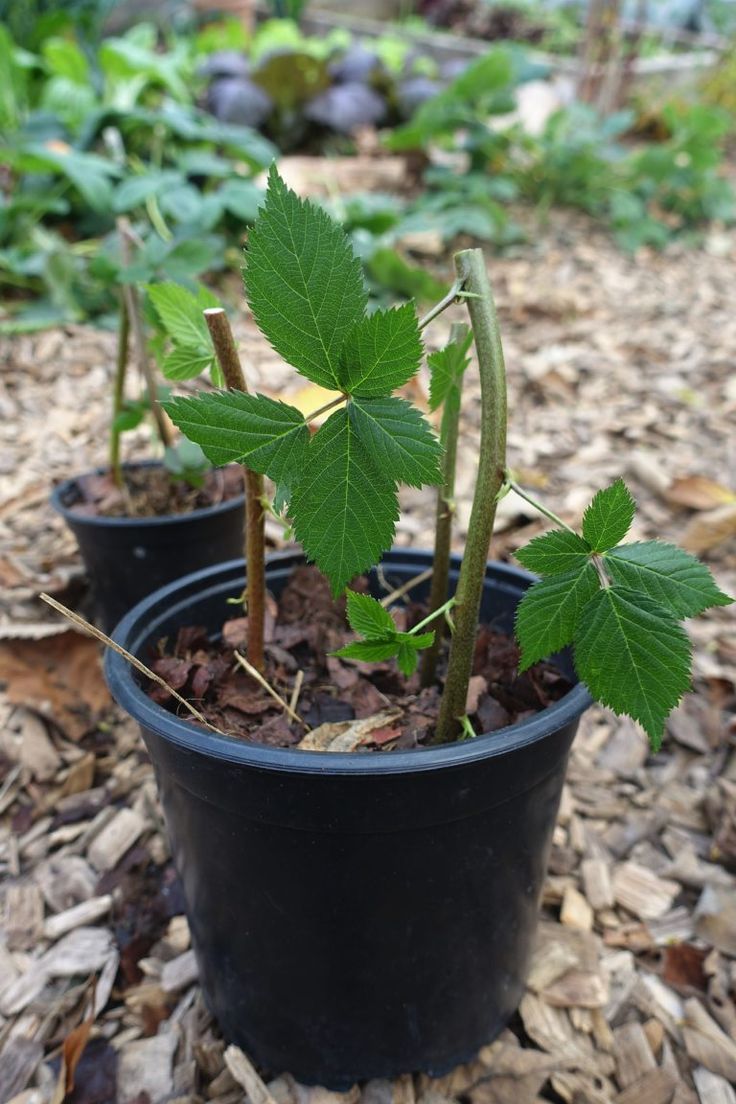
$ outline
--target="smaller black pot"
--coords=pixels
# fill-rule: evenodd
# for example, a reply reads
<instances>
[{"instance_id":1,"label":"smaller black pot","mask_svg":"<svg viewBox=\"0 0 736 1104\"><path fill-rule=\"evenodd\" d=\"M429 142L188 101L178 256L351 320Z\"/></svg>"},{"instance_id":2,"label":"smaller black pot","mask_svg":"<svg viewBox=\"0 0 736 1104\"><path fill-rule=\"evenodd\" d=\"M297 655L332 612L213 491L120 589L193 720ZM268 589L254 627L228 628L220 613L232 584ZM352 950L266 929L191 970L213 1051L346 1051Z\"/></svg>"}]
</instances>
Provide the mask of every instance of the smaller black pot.
<instances>
[{"instance_id":1,"label":"smaller black pot","mask_svg":"<svg viewBox=\"0 0 736 1104\"><path fill-rule=\"evenodd\" d=\"M64 519L76 538L91 585L97 616L104 630L110 632L121 618L144 597L185 575L242 556L245 515L243 494L206 508L194 510L186 514L139 518L86 516L74 510L74 505L79 496L78 480L84 476L69 479L58 485L51 494L51 505ZM156 462L152 461L127 467L155 466ZM106 469L97 469L94 474L100 474Z\"/></svg>"}]
</instances>

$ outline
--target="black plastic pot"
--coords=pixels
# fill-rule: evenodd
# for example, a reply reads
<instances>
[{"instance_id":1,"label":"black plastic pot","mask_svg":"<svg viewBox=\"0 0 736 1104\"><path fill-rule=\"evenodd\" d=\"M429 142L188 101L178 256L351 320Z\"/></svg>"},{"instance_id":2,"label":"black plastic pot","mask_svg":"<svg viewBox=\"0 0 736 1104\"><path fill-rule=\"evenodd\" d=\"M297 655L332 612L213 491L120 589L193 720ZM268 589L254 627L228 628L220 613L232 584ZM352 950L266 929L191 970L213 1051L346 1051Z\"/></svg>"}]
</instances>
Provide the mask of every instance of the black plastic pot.
<instances>
[{"instance_id":1,"label":"black plastic pot","mask_svg":"<svg viewBox=\"0 0 736 1104\"><path fill-rule=\"evenodd\" d=\"M271 748L217 736L165 711L149 699L122 657L108 651L105 674L114 697L137 720L154 763L177 869L181 875L204 993L225 1035L270 1072L290 1071L299 1081L342 1089L356 1080L418 1070L439 1074L468 1059L500 1031L517 1006L523 988L551 838L570 746L590 696L581 685L533 719L463 743L406 752L331 754ZM243 561L188 577L142 601L116 629L116 641L144 659L158 639L188 624L206 625L216 632L229 614L225 599L241 591ZM488 564L483 616L508 631L516 605L532 577L510 566ZM396 550L384 557L384 573L392 585L412 579L432 562L429 553ZM277 594L302 556L288 552L270 558L267 570L270 589ZM573 677L569 656L559 663Z\"/></svg>"},{"instance_id":2,"label":"black plastic pot","mask_svg":"<svg viewBox=\"0 0 736 1104\"><path fill-rule=\"evenodd\" d=\"M210 507L195 510L186 514L139 518L85 516L72 508L79 499L78 478L74 477L61 483L52 492L51 503L75 535L91 585L97 618L108 633L136 603L158 589L186 575L230 560L242 554L245 514L242 494ZM152 466L156 461L127 467ZM101 474L105 469L98 469L94 474Z\"/></svg>"}]
</instances>

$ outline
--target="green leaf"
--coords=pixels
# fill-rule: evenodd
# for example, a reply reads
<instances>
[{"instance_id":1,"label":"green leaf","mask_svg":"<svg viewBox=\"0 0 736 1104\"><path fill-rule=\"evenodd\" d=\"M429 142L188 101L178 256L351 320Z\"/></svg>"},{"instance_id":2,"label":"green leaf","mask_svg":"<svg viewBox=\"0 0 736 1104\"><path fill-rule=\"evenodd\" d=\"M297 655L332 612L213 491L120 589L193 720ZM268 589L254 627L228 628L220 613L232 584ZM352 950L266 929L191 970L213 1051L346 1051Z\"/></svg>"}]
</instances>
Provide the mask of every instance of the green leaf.
<instances>
[{"instance_id":1,"label":"green leaf","mask_svg":"<svg viewBox=\"0 0 736 1104\"><path fill-rule=\"evenodd\" d=\"M584 513L582 526L583 536L594 552L602 552L612 548L620 542L628 531L632 523L636 508L634 500L625 483L619 478L609 487L598 492Z\"/></svg>"},{"instance_id":2,"label":"green leaf","mask_svg":"<svg viewBox=\"0 0 736 1104\"><path fill-rule=\"evenodd\" d=\"M244 276L248 301L258 326L277 352L307 378L327 388L338 388L339 355L346 336L364 312L367 299L360 266L343 231L325 212L308 201L301 200L287 187L272 166L265 203L248 238Z\"/></svg>"},{"instance_id":3,"label":"green leaf","mask_svg":"<svg viewBox=\"0 0 736 1104\"><path fill-rule=\"evenodd\" d=\"M439 465L441 447L429 424L419 411L408 402L397 397L378 399L352 399L348 405L348 413L356 434L378 468L388 473L398 481L417 487L427 484L435 484L441 481Z\"/></svg>"},{"instance_id":4,"label":"green leaf","mask_svg":"<svg viewBox=\"0 0 736 1104\"><path fill-rule=\"evenodd\" d=\"M290 510L296 537L303 545L306 554L329 579L336 595L353 576L375 564L392 543L398 512L396 485L392 477L377 467L358 437L346 410L341 408L331 416L310 441L303 467L305 473L294 489Z\"/></svg>"},{"instance_id":5,"label":"green leaf","mask_svg":"<svg viewBox=\"0 0 736 1104\"><path fill-rule=\"evenodd\" d=\"M426 633L414 635L406 633L399 634L398 643L396 654L397 663L401 672L407 677L411 676L416 669L418 661L418 651L429 647L434 641L434 631Z\"/></svg>"},{"instance_id":6,"label":"green leaf","mask_svg":"<svg viewBox=\"0 0 736 1104\"><path fill-rule=\"evenodd\" d=\"M202 354L199 348L195 349L185 346L179 346L164 358L161 366L164 377L170 380L182 381L195 378L204 372L210 370L214 362L212 355Z\"/></svg>"},{"instance_id":7,"label":"green leaf","mask_svg":"<svg viewBox=\"0 0 736 1104\"><path fill-rule=\"evenodd\" d=\"M423 348L414 304L408 303L387 311L380 310L361 319L349 333L343 346L336 386L349 393L363 397L385 396L405 383L415 375L421 363Z\"/></svg>"},{"instance_id":8,"label":"green leaf","mask_svg":"<svg viewBox=\"0 0 736 1104\"><path fill-rule=\"evenodd\" d=\"M368 639L384 639L397 631L395 624L388 610L383 607L380 602L369 595L351 590L346 591L348 621L353 630Z\"/></svg>"},{"instance_id":9,"label":"green leaf","mask_svg":"<svg viewBox=\"0 0 736 1104\"><path fill-rule=\"evenodd\" d=\"M219 391L188 397L176 397L162 404L174 422L190 440L200 445L210 461L217 466L237 461L279 483L288 482L303 471L309 434L308 428L301 413L294 407L262 395L252 395L235 391Z\"/></svg>"},{"instance_id":10,"label":"green leaf","mask_svg":"<svg viewBox=\"0 0 736 1104\"><path fill-rule=\"evenodd\" d=\"M429 303L440 300L448 290L447 286L433 276L422 266L409 264L396 250L389 247L383 247L376 250L366 260L366 269L371 279L380 286L401 296ZM399 219L395 213L386 230ZM392 197L393 211L396 212L396 198ZM381 232L370 226L366 227L374 233Z\"/></svg>"},{"instance_id":11,"label":"green leaf","mask_svg":"<svg viewBox=\"0 0 736 1104\"><path fill-rule=\"evenodd\" d=\"M203 314L203 309L207 306L219 306L218 301L203 287L197 297L185 288L172 282L148 285L147 292L156 312L169 337L177 343L205 353L212 350L211 340Z\"/></svg>"},{"instance_id":12,"label":"green leaf","mask_svg":"<svg viewBox=\"0 0 736 1104\"><path fill-rule=\"evenodd\" d=\"M533 539L515 553L517 559L527 570L543 575L554 575L572 571L582 571L591 556L591 549L587 542L576 534L565 530L557 529L543 534Z\"/></svg>"},{"instance_id":13,"label":"green leaf","mask_svg":"<svg viewBox=\"0 0 736 1104\"><path fill-rule=\"evenodd\" d=\"M671 544L657 540L627 544L607 551L604 556L607 571L616 584L647 595L659 605L669 610L678 618L694 616L711 607L731 604L733 600L718 588L709 569L695 557Z\"/></svg>"},{"instance_id":14,"label":"green leaf","mask_svg":"<svg viewBox=\"0 0 736 1104\"><path fill-rule=\"evenodd\" d=\"M395 657L399 646L395 639L381 641L367 640L351 642L340 649L330 653L334 656L368 662L379 662Z\"/></svg>"},{"instance_id":15,"label":"green leaf","mask_svg":"<svg viewBox=\"0 0 736 1104\"><path fill-rule=\"evenodd\" d=\"M428 365L430 369L430 391L429 406L432 411L438 409L447 399L451 391L457 388L459 382L470 362L468 354L473 340L472 331L462 341L451 342L442 349L431 354L428 358Z\"/></svg>"},{"instance_id":16,"label":"green leaf","mask_svg":"<svg viewBox=\"0 0 736 1104\"><path fill-rule=\"evenodd\" d=\"M537 662L552 655L573 641L577 624L584 608L595 595L600 586L597 573L593 565L588 563L581 570L571 571L542 580L534 584L526 591L517 608L515 627L521 650L520 671L524 671Z\"/></svg>"},{"instance_id":17,"label":"green leaf","mask_svg":"<svg viewBox=\"0 0 736 1104\"><path fill-rule=\"evenodd\" d=\"M672 614L644 594L614 587L601 590L583 610L575 634L575 663L577 672L595 698L619 714L625 714L639 722L648 734L654 751L659 748L666 719L690 685L690 644L687 636Z\"/></svg>"}]
</instances>

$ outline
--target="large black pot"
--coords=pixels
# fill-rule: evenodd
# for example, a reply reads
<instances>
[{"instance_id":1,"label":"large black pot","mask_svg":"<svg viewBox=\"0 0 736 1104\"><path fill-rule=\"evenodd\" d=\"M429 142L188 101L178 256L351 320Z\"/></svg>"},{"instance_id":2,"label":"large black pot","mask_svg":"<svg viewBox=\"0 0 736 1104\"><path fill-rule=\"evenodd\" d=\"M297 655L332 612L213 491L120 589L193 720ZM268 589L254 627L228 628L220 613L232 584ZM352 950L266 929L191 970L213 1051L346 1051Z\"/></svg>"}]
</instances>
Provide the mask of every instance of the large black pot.
<instances>
[{"instance_id":1,"label":"large black pot","mask_svg":"<svg viewBox=\"0 0 736 1104\"><path fill-rule=\"evenodd\" d=\"M148 698L125 659L108 651L105 672L114 698L137 720L154 763L175 861L182 880L203 989L224 1034L270 1072L290 1071L299 1081L343 1088L356 1080L420 1070L438 1074L468 1059L500 1031L517 1006L522 993L568 752L589 697L582 685L530 720L457 744L404 752L333 754L271 748L216 735L167 712ZM142 601L119 625L114 638L144 660L160 637L172 637L182 625L208 625L216 633L228 615L227 599L242 590L242 561L190 576ZM510 631L515 607L532 577L504 563L487 565L483 617ZM429 553L395 550L384 558L383 569L391 585L408 581L432 563ZM270 558L267 570L269 588L277 594L302 556L287 552ZM569 657L561 656L560 665L574 679Z\"/></svg>"},{"instance_id":2,"label":"large black pot","mask_svg":"<svg viewBox=\"0 0 736 1104\"><path fill-rule=\"evenodd\" d=\"M184 514L139 518L88 516L75 511L74 506L80 499L78 482L83 476L67 479L52 491L51 503L75 535L90 582L97 616L103 628L109 632L136 603L158 589L190 573L222 563L242 554L245 513L243 493L216 505Z\"/></svg>"}]
</instances>

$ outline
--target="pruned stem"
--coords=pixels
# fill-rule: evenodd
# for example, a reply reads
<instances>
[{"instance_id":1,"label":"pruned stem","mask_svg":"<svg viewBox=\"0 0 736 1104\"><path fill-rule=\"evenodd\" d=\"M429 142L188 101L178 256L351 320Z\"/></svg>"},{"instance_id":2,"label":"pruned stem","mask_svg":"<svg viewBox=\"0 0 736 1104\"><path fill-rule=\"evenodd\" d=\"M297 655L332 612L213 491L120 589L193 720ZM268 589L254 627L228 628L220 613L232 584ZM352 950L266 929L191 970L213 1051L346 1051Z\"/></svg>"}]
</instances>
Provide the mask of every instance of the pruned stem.
<instances>
[{"instance_id":1,"label":"pruned stem","mask_svg":"<svg viewBox=\"0 0 736 1104\"><path fill-rule=\"evenodd\" d=\"M455 482L462 381L462 376L458 379L457 390L449 394L443 408L440 436L444 451L442 465L442 481L437 494L435 544L433 562L433 572L429 603L430 610L437 610L447 598L451 549L452 526L455 509L454 504ZM436 627L434 643L424 653L421 674L422 687L432 686L436 678L437 665L446 623L442 622ZM450 342L463 342L467 332L467 325L460 323L453 323L450 334Z\"/></svg>"},{"instance_id":2,"label":"pruned stem","mask_svg":"<svg viewBox=\"0 0 736 1104\"><path fill-rule=\"evenodd\" d=\"M137 288L132 284L125 284L122 289L133 340L133 345L138 366L145 383L152 414L156 425L159 437L164 447L170 447L173 441L173 433L164 413L157 400L156 379L148 357L144 325ZM127 220L120 218L117 223L121 242L121 256L126 266L131 262L131 243L135 240Z\"/></svg>"},{"instance_id":3,"label":"pruned stem","mask_svg":"<svg viewBox=\"0 0 736 1104\"><path fill-rule=\"evenodd\" d=\"M263 476L244 466L246 509L245 549L246 569L246 598L248 622L247 649L247 658L252 667L261 672L264 666L265 578L265 514L262 503L264 495L264 483ZM219 365L229 389L247 392L247 385L231 329L224 308L205 308L204 315L212 340Z\"/></svg>"},{"instance_id":4,"label":"pruned stem","mask_svg":"<svg viewBox=\"0 0 736 1104\"><path fill-rule=\"evenodd\" d=\"M507 409L505 367L496 310L482 250L463 250L455 256L456 271L464 286L474 296L467 301L479 364L481 391L481 433L477 476L465 550L456 591L455 632L451 644L447 674L434 742L449 742L457 737L464 717L489 546L495 518L497 497L505 479Z\"/></svg>"},{"instance_id":5,"label":"pruned stem","mask_svg":"<svg viewBox=\"0 0 736 1104\"><path fill-rule=\"evenodd\" d=\"M121 293L120 302L117 352L113 392L112 417L110 432L109 453L110 466L114 482L117 486L121 486L123 481L120 457L120 444L121 432L116 423L122 411L124 402L125 383L128 361L129 331L129 318L124 296Z\"/></svg>"}]
</instances>

